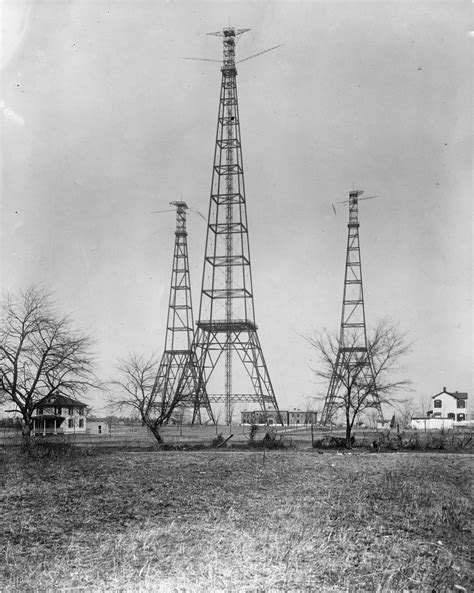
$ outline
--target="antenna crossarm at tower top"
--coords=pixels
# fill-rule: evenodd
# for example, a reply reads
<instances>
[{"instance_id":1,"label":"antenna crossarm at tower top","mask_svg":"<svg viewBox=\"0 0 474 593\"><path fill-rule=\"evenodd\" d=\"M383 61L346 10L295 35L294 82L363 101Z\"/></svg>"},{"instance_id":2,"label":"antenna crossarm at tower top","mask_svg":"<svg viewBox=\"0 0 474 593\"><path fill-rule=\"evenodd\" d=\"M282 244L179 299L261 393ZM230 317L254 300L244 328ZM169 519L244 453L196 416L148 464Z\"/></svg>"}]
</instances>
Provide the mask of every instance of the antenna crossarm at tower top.
<instances>
[{"instance_id":1,"label":"antenna crossarm at tower top","mask_svg":"<svg viewBox=\"0 0 474 593\"><path fill-rule=\"evenodd\" d=\"M176 225L175 236L187 236L186 225L186 211L188 207L185 201L173 201L169 204L176 207Z\"/></svg>"},{"instance_id":2,"label":"antenna crossarm at tower top","mask_svg":"<svg viewBox=\"0 0 474 593\"><path fill-rule=\"evenodd\" d=\"M349 193L349 215L348 228L359 228L358 213L358 197L364 193L362 190L354 190Z\"/></svg>"},{"instance_id":3,"label":"antenna crossarm at tower top","mask_svg":"<svg viewBox=\"0 0 474 593\"><path fill-rule=\"evenodd\" d=\"M226 27L219 31L207 33L207 35L217 36L222 37L237 37L245 33L250 31L251 29L248 28L244 29L236 29L232 27Z\"/></svg>"},{"instance_id":4,"label":"antenna crossarm at tower top","mask_svg":"<svg viewBox=\"0 0 474 593\"><path fill-rule=\"evenodd\" d=\"M224 77L235 77L237 73L235 62L235 39L237 37L250 30L251 29L236 29L232 27L228 27L218 32L208 33L208 35L223 37L223 65L221 69Z\"/></svg>"}]
</instances>

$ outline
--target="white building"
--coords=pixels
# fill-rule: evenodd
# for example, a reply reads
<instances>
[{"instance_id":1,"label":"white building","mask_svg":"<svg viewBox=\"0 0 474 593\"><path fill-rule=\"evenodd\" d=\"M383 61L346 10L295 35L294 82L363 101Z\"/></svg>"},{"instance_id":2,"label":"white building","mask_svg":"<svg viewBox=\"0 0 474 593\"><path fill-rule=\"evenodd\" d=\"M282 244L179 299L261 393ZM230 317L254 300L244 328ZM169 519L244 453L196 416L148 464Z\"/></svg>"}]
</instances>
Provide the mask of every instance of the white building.
<instances>
[{"instance_id":1,"label":"white building","mask_svg":"<svg viewBox=\"0 0 474 593\"><path fill-rule=\"evenodd\" d=\"M433 396L430 408L427 414L428 417L439 418L445 418L453 420L454 425L459 424L466 424L467 421L471 419L468 415L468 394L465 392L447 392L446 387L443 387L443 391Z\"/></svg>"},{"instance_id":2,"label":"white building","mask_svg":"<svg viewBox=\"0 0 474 593\"><path fill-rule=\"evenodd\" d=\"M441 430L452 429L454 425L453 419L443 418L439 418L427 417L417 418L415 417L411 419L411 428L415 429L424 430Z\"/></svg>"},{"instance_id":3,"label":"white building","mask_svg":"<svg viewBox=\"0 0 474 593\"><path fill-rule=\"evenodd\" d=\"M413 418L411 422L411 427L414 428L427 430L434 429L446 429L458 426L465 426L473 421L472 413L469 404L468 393L464 392L448 392L444 386L443 391L431 397L431 402L430 409L427 413L426 417Z\"/></svg>"},{"instance_id":4,"label":"white building","mask_svg":"<svg viewBox=\"0 0 474 593\"><path fill-rule=\"evenodd\" d=\"M111 426L107 421L89 420L87 423L87 434L111 435Z\"/></svg>"}]
</instances>

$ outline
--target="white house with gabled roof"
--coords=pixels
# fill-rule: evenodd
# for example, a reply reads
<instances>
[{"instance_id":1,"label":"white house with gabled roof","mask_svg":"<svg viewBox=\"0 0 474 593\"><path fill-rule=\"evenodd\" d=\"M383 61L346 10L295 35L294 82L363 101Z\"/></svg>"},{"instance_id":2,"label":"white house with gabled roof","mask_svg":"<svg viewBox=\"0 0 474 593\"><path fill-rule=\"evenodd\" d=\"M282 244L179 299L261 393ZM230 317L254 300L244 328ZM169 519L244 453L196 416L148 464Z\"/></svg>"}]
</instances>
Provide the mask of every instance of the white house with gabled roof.
<instances>
[{"instance_id":1,"label":"white house with gabled roof","mask_svg":"<svg viewBox=\"0 0 474 593\"><path fill-rule=\"evenodd\" d=\"M414 417L411 421L411 427L415 429L433 430L436 429L451 429L457 426L465 426L474 424L474 418L467 392L448 392L444 386L443 391L431 397L430 408L425 417Z\"/></svg>"},{"instance_id":2,"label":"white house with gabled roof","mask_svg":"<svg viewBox=\"0 0 474 593\"><path fill-rule=\"evenodd\" d=\"M470 409L468 409L468 392L448 392L444 386L443 391L433 396L432 395L430 409L426 415L431 418L445 418L453 421L453 425L465 425L468 421L472 419Z\"/></svg>"}]
</instances>

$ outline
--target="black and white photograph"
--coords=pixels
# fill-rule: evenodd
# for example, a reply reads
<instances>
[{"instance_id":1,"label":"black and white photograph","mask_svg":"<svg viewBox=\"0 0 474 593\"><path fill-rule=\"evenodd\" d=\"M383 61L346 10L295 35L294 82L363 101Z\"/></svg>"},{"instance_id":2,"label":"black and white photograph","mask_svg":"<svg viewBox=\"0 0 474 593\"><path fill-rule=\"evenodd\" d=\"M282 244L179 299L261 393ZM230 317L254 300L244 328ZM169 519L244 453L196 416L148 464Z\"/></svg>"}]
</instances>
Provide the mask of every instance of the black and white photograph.
<instances>
[{"instance_id":1,"label":"black and white photograph","mask_svg":"<svg viewBox=\"0 0 474 593\"><path fill-rule=\"evenodd\" d=\"M392 592L467 593L474 589L471 537L474 388L473 379L472 6L465 0L2 0L0 59L0 512L0 591L7 593L47 592Z\"/></svg>"}]
</instances>

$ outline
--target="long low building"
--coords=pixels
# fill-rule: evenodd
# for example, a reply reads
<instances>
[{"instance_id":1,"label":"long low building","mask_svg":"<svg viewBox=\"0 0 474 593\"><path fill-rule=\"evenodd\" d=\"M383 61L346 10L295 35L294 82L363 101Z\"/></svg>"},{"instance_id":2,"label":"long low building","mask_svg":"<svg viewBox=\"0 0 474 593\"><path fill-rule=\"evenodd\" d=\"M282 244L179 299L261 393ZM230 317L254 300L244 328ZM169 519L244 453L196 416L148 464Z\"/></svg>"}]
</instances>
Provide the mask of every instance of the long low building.
<instances>
[{"instance_id":1,"label":"long low building","mask_svg":"<svg viewBox=\"0 0 474 593\"><path fill-rule=\"evenodd\" d=\"M415 417L411 419L411 429L428 430L441 430L452 429L454 425L454 422L452 418L430 417Z\"/></svg>"},{"instance_id":2,"label":"long low building","mask_svg":"<svg viewBox=\"0 0 474 593\"><path fill-rule=\"evenodd\" d=\"M284 425L309 425L317 423L317 411L301 410L295 408L292 410L280 410L280 415ZM264 411L260 409L258 410L247 410L241 412L241 424L255 424L259 425L274 424L279 424L278 412L274 410L270 410Z\"/></svg>"}]
</instances>

